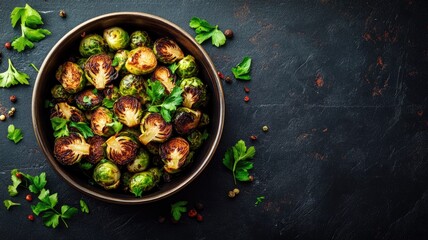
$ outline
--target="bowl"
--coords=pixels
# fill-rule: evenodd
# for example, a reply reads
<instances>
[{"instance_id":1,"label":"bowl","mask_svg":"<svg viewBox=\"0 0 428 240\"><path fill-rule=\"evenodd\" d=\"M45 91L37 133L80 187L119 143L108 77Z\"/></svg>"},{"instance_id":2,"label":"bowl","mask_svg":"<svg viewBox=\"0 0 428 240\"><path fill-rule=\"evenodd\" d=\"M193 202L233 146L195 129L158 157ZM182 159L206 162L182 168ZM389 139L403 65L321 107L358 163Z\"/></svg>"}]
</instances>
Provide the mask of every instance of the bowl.
<instances>
[{"instance_id":1,"label":"bowl","mask_svg":"<svg viewBox=\"0 0 428 240\"><path fill-rule=\"evenodd\" d=\"M47 55L40 68L34 87L32 99L32 118L35 135L39 145L52 168L70 185L83 193L103 201L120 204L140 204L152 202L168 197L181 190L196 178L206 168L214 154L220 140L224 124L225 104L221 83L213 63L206 51L185 31L175 24L160 17L149 14L137 12L119 12L99 16L88 20L75 27L59 40ZM87 178L65 166L61 164L55 159L53 154L54 138L49 116L49 109L44 107L45 101L49 99L51 86L58 83L54 76L59 65L67 60L72 49L76 49L83 33L99 32L106 28L116 26L132 30L136 29L145 30L158 36L168 36L175 40L185 52L194 56L200 68L199 76L207 84L210 95L210 100L206 109L210 116L210 123L208 129L210 135L196 155L192 164L173 181L161 185L158 189L139 198L129 194L109 191L89 183Z\"/></svg>"}]
</instances>

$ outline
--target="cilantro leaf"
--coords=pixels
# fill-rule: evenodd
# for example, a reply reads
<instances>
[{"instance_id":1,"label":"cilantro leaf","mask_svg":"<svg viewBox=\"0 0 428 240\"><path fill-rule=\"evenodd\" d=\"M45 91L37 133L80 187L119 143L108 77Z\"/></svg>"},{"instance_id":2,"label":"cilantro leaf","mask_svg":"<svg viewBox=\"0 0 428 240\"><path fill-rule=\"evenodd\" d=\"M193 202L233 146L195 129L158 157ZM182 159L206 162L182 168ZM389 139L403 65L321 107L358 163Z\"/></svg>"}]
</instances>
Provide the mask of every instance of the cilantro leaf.
<instances>
[{"instance_id":1,"label":"cilantro leaf","mask_svg":"<svg viewBox=\"0 0 428 240\"><path fill-rule=\"evenodd\" d=\"M235 145L227 150L223 159L223 163L228 169L232 171L233 177L236 185L236 180L241 181L249 181L250 179L248 171L253 168L253 163L246 160L254 158L255 153L255 149L253 145L247 149L244 140L239 140Z\"/></svg>"},{"instance_id":2,"label":"cilantro leaf","mask_svg":"<svg viewBox=\"0 0 428 240\"><path fill-rule=\"evenodd\" d=\"M15 127L12 123L8 128L8 133L7 138L12 141L16 144L23 139L23 134L21 129L15 128Z\"/></svg>"},{"instance_id":3,"label":"cilantro leaf","mask_svg":"<svg viewBox=\"0 0 428 240\"><path fill-rule=\"evenodd\" d=\"M212 45L219 47L225 44L226 40L226 38L222 31L218 30L218 25L214 26L209 23L204 19L198 18L199 17L194 17L189 21L189 26L194 29L196 34L195 39L199 44L201 44L205 41L210 38L212 38Z\"/></svg>"},{"instance_id":4,"label":"cilantro leaf","mask_svg":"<svg viewBox=\"0 0 428 240\"><path fill-rule=\"evenodd\" d=\"M65 136L69 136L69 130L67 124L68 120L58 117L54 117L50 119L52 127L52 128L54 131L54 137L56 138Z\"/></svg>"},{"instance_id":5,"label":"cilantro leaf","mask_svg":"<svg viewBox=\"0 0 428 240\"><path fill-rule=\"evenodd\" d=\"M251 80L250 72L251 68L251 58L246 56L247 57L244 57L242 61L234 67L231 70L234 75L236 79L247 80Z\"/></svg>"},{"instance_id":6,"label":"cilantro leaf","mask_svg":"<svg viewBox=\"0 0 428 240\"><path fill-rule=\"evenodd\" d=\"M92 131L92 130L87 123L83 122L75 122L71 121L69 125L71 127L73 127L77 129L83 136L86 140L89 137L93 137L94 135Z\"/></svg>"},{"instance_id":7,"label":"cilantro leaf","mask_svg":"<svg viewBox=\"0 0 428 240\"><path fill-rule=\"evenodd\" d=\"M188 202L186 201L180 201L173 204L171 204L171 214L173 218L175 221L179 221L183 212L184 214L187 210L186 206Z\"/></svg>"},{"instance_id":8,"label":"cilantro leaf","mask_svg":"<svg viewBox=\"0 0 428 240\"><path fill-rule=\"evenodd\" d=\"M8 88L14 85L22 84L29 85L28 81L29 77L26 73L20 72L13 66L12 62L9 58L8 61L8 68L6 72L0 73L0 87Z\"/></svg>"},{"instance_id":9,"label":"cilantro leaf","mask_svg":"<svg viewBox=\"0 0 428 240\"><path fill-rule=\"evenodd\" d=\"M16 203L10 200L5 200L3 201L5 206L7 209L8 210L11 208L9 207L16 206L22 205L20 203Z\"/></svg>"},{"instance_id":10,"label":"cilantro leaf","mask_svg":"<svg viewBox=\"0 0 428 240\"><path fill-rule=\"evenodd\" d=\"M83 213L89 213L89 208L85 201L82 199L78 202L80 203L81 211Z\"/></svg>"}]
</instances>

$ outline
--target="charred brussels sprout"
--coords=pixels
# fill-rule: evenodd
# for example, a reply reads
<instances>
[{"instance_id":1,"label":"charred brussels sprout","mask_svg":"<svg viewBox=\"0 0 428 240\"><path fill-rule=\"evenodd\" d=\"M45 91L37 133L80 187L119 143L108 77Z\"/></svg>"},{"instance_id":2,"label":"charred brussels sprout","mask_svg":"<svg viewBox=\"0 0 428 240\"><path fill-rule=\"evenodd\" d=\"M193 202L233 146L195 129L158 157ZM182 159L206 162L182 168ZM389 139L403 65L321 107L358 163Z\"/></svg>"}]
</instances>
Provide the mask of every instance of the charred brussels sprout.
<instances>
[{"instance_id":1,"label":"charred brussels sprout","mask_svg":"<svg viewBox=\"0 0 428 240\"><path fill-rule=\"evenodd\" d=\"M120 97L119 88L113 85L107 85L103 91L104 98L108 99L109 100L115 101L116 100Z\"/></svg>"},{"instance_id":2,"label":"charred brussels sprout","mask_svg":"<svg viewBox=\"0 0 428 240\"><path fill-rule=\"evenodd\" d=\"M141 172L147 169L150 163L150 157L149 153L142 148L140 148L136 157L133 161L127 164L127 170L132 173Z\"/></svg>"},{"instance_id":3,"label":"charred brussels sprout","mask_svg":"<svg viewBox=\"0 0 428 240\"><path fill-rule=\"evenodd\" d=\"M81 69L84 69L85 64L87 60L87 58L81 58L77 60L76 63L77 64L78 64Z\"/></svg>"},{"instance_id":4,"label":"charred brussels sprout","mask_svg":"<svg viewBox=\"0 0 428 240\"><path fill-rule=\"evenodd\" d=\"M87 139L87 143L90 144L90 151L89 155L85 157L85 160L90 163L92 164L96 164L105 158L105 151L103 146L105 142L105 140L103 137L95 135L94 137L90 137Z\"/></svg>"},{"instance_id":5,"label":"charred brussels sprout","mask_svg":"<svg viewBox=\"0 0 428 240\"><path fill-rule=\"evenodd\" d=\"M113 119L113 113L108 109L104 107L99 107L93 111L91 117L91 128L94 134L101 136L105 136L107 137L112 135L119 131L120 131L121 127L122 127L121 123L118 122Z\"/></svg>"},{"instance_id":6,"label":"charred brussels sprout","mask_svg":"<svg viewBox=\"0 0 428 240\"><path fill-rule=\"evenodd\" d=\"M177 110L174 117L173 124L174 128L178 134L182 134L180 135L186 134L197 127L198 127L199 123L202 113L198 110L193 110L189 108L183 107L181 107L177 109Z\"/></svg>"},{"instance_id":7,"label":"charred brussels sprout","mask_svg":"<svg viewBox=\"0 0 428 240\"><path fill-rule=\"evenodd\" d=\"M83 136L77 133L72 133L68 136L60 137L55 140L54 147L54 156L61 164L66 165L72 165L79 162L83 156L86 156L90 154L90 146L85 140Z\"/></svg>"},{"instance_id":8,"label":"charred brussels sprout","mask_svg":"<svg viewBox=\"0 0 428 240\"><path fill-rule=\"evenodd\" d=\"M75 122L85 122L86 118L84 114L77 108L68 104L65 102L60 102L56 104L55 105L50 116L51 118L55 117L59 117L68 120Z\"/></svg>"},{"instance_id":9,"label":"charred brussels sprout","mask_svg":"<svg viewBox=\"0 0 428 240\"><path fill-rule=\"evenodd\" d=\"M159 143L153 142L154 141L150 142L145 145L147 149L151 154L155 155L159 155Z\"/></svg>"},{"instance_id":10,"label":"charred brussels sprout","mask_svg":"<svg viewBox=\"0 0 428 240\"><path fill-rule=\"evenodd\" d=\"M58 85L54 85L51 89L51 93L53 98L58 102L71 102L73 98L72 95L73 94L68 93L61 84L56 84Z\"/></svg>"},{"instance_id":11,"label":"charred brussels sprout","mask_svg":"<svg viewBox=\"0 0 428 240\"><path fill-rule=\"evenodd\" d=\"M122 68L123 68L125 64L128 57L129 51L125 50L120 50L116 52L113 58L112 65L118 73Z\"/></svg>"},{"instance_id":12,"label":"charred brussels sprout","mask_svg":"<svg viewBox=\"0 0 428 240\"><path fill-rule=\"evenodd\" d=\"M128 172L126 171L121 173L120 185L120 189L124 192L128 192L129 190L129 185L131 177L135 174L130 172Z\"/></svg>"},{"instance_id":13,"label":"charred brussels sprout","mask_svg":"<svg viewBox=\"0 0 428 240\"><path fill-rule=\"evenodd\" d=\"M75 93L83 89L86 84L86 80L83 71L79 66L78 64L71 62L66 62L60 66L56 72L55 78L56 76L56 78L61 84L68 93Z\"/></svg>"},{"instance_id":14,"label":"charred brussels sprout","mask_svg":"<svg viewBox=\"0 0 428 240\"><path fill-rule=\"evenodd\" d=\"M125 30L119 27L110 27L112 28L105 29L103 33L103 36L108 45L111 50L116 51L121 49L125 49L128 45L130 40L129 35Z\"/></svg>"},{"instance_id":15,"label":"charred brussels sprout","mask_svg":"<svg viewBox=\"0 0 428 240\"><path fill-rule=\"evenodd\" d=\"M204 132L205 133L202 133L198 130L194 130L189 134L188 134L186 138L189 143L190 147L190 150L194 151L195 150L199 149L203 142L208 136L208 133Z\"/></svg>"},{"instance_id":16,"label":"charred brussels sprout","mask_svg":"<svg viewBox=\"0 0 428 240\"><path fill-rule=\"evenodd\" d=\"M118 74L115 69L112 65L112 61L107 54L98 54L96 55L90 56L86 62L84 71L86 77L91 84L95 86L95 88L102 91L105 87L107 85L117 78Z\"/></svg>"},{"instance_id":17,"label":"charred brussels sprout","mask_svg":"<svg viewBox=\"0 0 428 240\"><path fill-rule=\"evenodd\" d=\"M89 57L96 54L105 53L107 49L107 45L104 39L100 35L96 34L89 34L91 35L86 35L81 41L79 46L79 50L80 54L84 57Z\"/></svg>"},{"instance_id":18,"label":"charred brussels sprout","mask_svg":"<svg viewBox=\"0 0 428 240\"><path fill-rule=\"evenodd\" d=\"M75 100L77 107L83 110L91 110L101 105L103 98L96 89L86 89L76 94L75 99Z\"/></svg>"},{"instance_id":19,"label":"charred brussels sprout","mask_svg":"<svg viewBox=\"0 0 428 240\"><path fill-rule=\"evenodd\" d=\"M204 127L208 125L210 121L209 115L205 113L203 113L199 122L199 123L198 127L200 128Z\"/></svg>"},{"instance_id":20,"label":"charred brussels sprout","mask_svg":"<svg viewBox=\"0 0 428 240\"><path fill-rule=\"evenodd\" d=\"M165 89L168 94L172 92L173 88L175 87L176 77L171 71L170 69L164 66L158 66L155 70L152 75L152 80L156 80L160 82L165 88Z\"/></svg>"},{"instance_id":21,"label":"charred brussels sprout","mask_svg":"<svg viewBox=\"0 0 428 240\"><path fill-rule=\"evenodd\" d=\"M129 127L133 127L138 125L140 123L142 116L143 112L142 107L140 102L137 98L129 96L122 96L114 103L113 110L119 121Z\"/></svg>"},{"instance_id":22,"label":"charred brussels sprout","mask_svg":"<svg viewBox=\"0 0 428 240\"><path fill-rule=\"evenodd\" d=\"M195 77L190 77L192 78L186 78L181 81L180 86L183 90L182 96L183 98L183 104L181 104L185 107L195 109L193 108L198 108L201 106L205 106L207 101L207 93L206 86L199 78Z\"/></svg>"},{"instance_id":23,"label":"charred brussels sprout","mask_svg":"<svg viewBox=\"0 0 428 240\"><path fill-rule=\"evenodd\" d=\"M187 55L187 56L180 60L177 64L178 66L176 70L176 73L179 77L184 78L195 77L198 73L199 70L195 59L192 55Z\"/></svg>"},{"instance_id":24,"label":"charred brussels sprout","mask_svg":"<svg viewBox=\"0 0 428 240\"><path fill-rule=\"evenodd\" d=\"M147 112L141 121L140 127L141 133L139 137L139 141L145 145L151 142L164 142L171 136L172 132L172 125L166 122L163 118L160 113L153 113Z\"/></svg>"},{"instance_id":25,"label":"charred brussels sprout","mask_svg":"<svg viewBox=\"0 0 428 240\"><path fill-rule=\"evenodd\" d=\"M161 177L157 176L156 172L148 170L149 171L145 171L134 174L131 178L129 184L129 189L131 193L138 197L141 197L143 193L152 190L158 183Z\"/></svg>"},{"instance_id":26,"label":"charred brussels sprout","mask_svg":"<svg viewBox=\"0 0 428 240\"><path fill-rule=\"evenodd\" d=\"M152 43L151 44L151 40L147 32L145 31L135 31L131 33L130 40L130 45L131 49L135 49L135 48L144 46L147 47L151 47Z\"/></svg>"},{"instance_id":27,"label":"charred brussels sprout","mask_svg":"<svg viewBox=\"0 0 428 240\"><path fill-rule=\"evenodd\" d=\"M132 161L136 158L138 151L138 146L137 142L132 139L132 138L128 136L115 135L111 137L106 141L106 151L108 159L119 165L124 165Z\"/></svg>"},{"instance_id":28,"label":"charred brussels sprout","mask_svg":"<svg viewBox=\"0 0 428 240\"><path fill-rule=\"evenodd\" d=\"M120 184L121 174L120 170L117 165L112 162L104 160L97 164L97 165L94 169L93 173L93 177L94 181L105 189L107 190L114 189L118 188L119 184Z\"/></svg>"},{"instance_id":29,"label":"charred brussels sprout","mask_svg":"<svg viewBox=\"0 0 428 240\"><path fill-rule=\"evenodd\" d=\"M142 76L138 76L133 74L126 74L121 80L119 84L119 93L123 96L132 96L138 98L142 104L144 104L148 98L148 97L145 91L145 85L144 87L145 82Z\"/></svg>"},{"instance_id":30,"label":"charred brussels sprout","mask_svg":"<svg viewBox=\"0 0 428 240\"><path fill-rule=\"evenodd\" d=\"M170 64L177 61L182 59L184 57L184 53L183 52L176 42L169 38L165 37L164 38L160 38L155 41L154 43L153 50L155 54L157 59L161 62L166 64Z\"/></svg>"},{"instance_id":31,"label":"charred brussels sprout","mask_svg":"<svg viewBox=\"0 0 428 240\"><path fill-rule=\"evenodd\" d=\"M160 154L161 158L164 163L164 170L169 173L175 173L180 171L186 165L186 161L190 150L190 146L188 142L184 139L180 137L176 137L171 139L164 143L160 147Z\"/></svg>"},{"instance_id":32,"label":"charred brussels sprout","mask_svg":"<svg viewBox=\"0 0 428 240\"><path fill-rule=\"evenodd\" d=\"M125 64L126 70L133 74L137 75L141 75L151 73L156 67L157 66L157 62L156 57L151 49L147 47L139 47L130 51L129 54L128 58Z\"/></svg>"}]
</instances>

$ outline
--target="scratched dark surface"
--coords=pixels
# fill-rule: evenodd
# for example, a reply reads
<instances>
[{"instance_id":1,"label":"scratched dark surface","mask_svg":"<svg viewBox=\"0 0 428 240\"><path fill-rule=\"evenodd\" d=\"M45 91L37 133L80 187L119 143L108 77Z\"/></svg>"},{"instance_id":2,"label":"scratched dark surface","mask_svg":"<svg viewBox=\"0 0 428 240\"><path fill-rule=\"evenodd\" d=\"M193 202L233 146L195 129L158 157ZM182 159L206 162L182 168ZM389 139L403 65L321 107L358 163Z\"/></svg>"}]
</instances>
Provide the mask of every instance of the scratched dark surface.
<instances>
[{"instance_id":1,"label":"scratched dark surface","mask_svg":"<svg viewBox=\"0 0 428 240\"><path fill-rule=\"evenodd\" d=\"M9 211L0 206L0 239L179 239L426 239L428 235L428 41L427 2L422 0L367 1L322 0L318 1L185 1L50 1L32 1L28 4L41 12L45 25L53 34L37 44L34 49L19 53L4 49L3 43L20 34L20 30L11 28L9 14L15 6L25 6L25 1L4 1L0 3L0 41L4 59L0 65L1 73L7 69L7 58L11 58L17 68L29 74L31 85L0 89L0 110L3 114L12 106L17 108L16 116L0 123L0 200L11 199L22 204ZM65 33L83 21L102 14L118 11L139 11L154 14L168 19L194 35L188 24L191 17L197 16L219 25L221 29L232 28L236 36L220 49L203 43L219 71L231 76L230 68L247 55L253 58L252 79L249 83L235 82L224 85L227 113L223 137L215 155L208 167L196 180L176 195L153 204L134 206L113 205L90 198L75 190L60 179L47 163L36 142L31 123L31 97L36 73L28 64L40 65L50 49ZM10 171L13 167L35 175L45 170L48 176L48 188L59 194L60 202L76 206L82 197L90 207L90 215L79 214L69 221L69 228L47 229L39 217L32 223L25 218L31 211L22 193L13 198L8 196L7 187L10 183ZM254 183L237 185L242 191L236 199L229 199L226 192L233 187L232 177L221 162L225 150L241 139L256 147ZM162 224L157 222L158 215L167 215L170 204L180 200L204 203L203 224L185 217L176 225L168 220ZM6 139L7 126L12 123L24 131L24 140L16 145ZM249 103L243 102L245 85L251 89ZM58 16L59 9L65 9L69 17L63 19ZM265 200L256 207L255 202L257 196L266 196ZM8 99L14 93L19 101L12 105ZM271 128L266 134L260 130L264 124ZM250 142L249 135L258 135L258 141Z\"/></svg>"}]
</instances>

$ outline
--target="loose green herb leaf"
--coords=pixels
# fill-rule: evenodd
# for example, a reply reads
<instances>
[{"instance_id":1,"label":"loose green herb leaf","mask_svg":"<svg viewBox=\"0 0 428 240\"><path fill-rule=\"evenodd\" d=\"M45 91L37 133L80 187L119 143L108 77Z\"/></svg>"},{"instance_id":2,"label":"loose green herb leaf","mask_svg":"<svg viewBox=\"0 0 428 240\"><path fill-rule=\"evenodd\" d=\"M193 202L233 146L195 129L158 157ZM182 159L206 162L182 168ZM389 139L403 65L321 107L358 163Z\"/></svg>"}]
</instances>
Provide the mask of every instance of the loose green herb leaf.
<instances>
[{"instance_id":1,"label":"loose green herb leaf","mask_svg":"<svg viewBox=\"0 0 428 240\"><path fill-rule=\"evenodd\" d=\"M260 204L262 201L263 203L263 201L265 198L265 196L260 196L256 198L255 206L256 204L256 206Z\"/></svg>"},{"instance_id":2,"label":"loose green herb leaf","mask_svg":"<svg viewBox=\"0 0 428 240\"><path fill-rule=\"evenodd\" d=\"M36 64L31 63L30 66L34 68L32 69L35 69L36 72L39 72L39 69L34 65Z\"/></svg>"},{"instance_id":3,"label":"loose green herb leaf","mask_svg":"<svg viewBox=\"0 0 428 240\"><path fill-rule=\"evenodd\" d=\"M58 117L54 117L50 119L51 121L52 128L54 131L54 137L56 138L65 136L69 136L69 130L67 124L68 121L65 119Z\"/></svg>"},{"instance_id":4,"label":"loose green herb leaf","mask_svg":"<svg viewBox=\"0 0 428 240\"><path fill-rule=\"evenodd\" d=\"M150 99L152 104L153 104L162 99L165 95L165 89L162 84L158 81L151 81L149 78L148 83L147 91L146 92Z\"/></svg>"},{"instance_id":5,"label":"loose green herb leaf","mask_svg":"<svg viewBox=\"0 0 428 240\"><path fill-rule=\"evenodd\" d=\"M178 68L178 64L175 62L170 65L168 67L172 73L173 74L175 74L175 72Z\"/></svg>"},{"instance_id":6,"label":"loose green herb leaf","mask_svg":"<svg viewBox=\"0 0 428 240\"><path fill-rule=\"evenodd\" d=\"M116 133L120 132L122 130L123 126L124 125L120 122L116 120L115 120L112 122L105 125L108 127L112 127L115 132Z\"/></svg>"},{"instance_id":7,"label":"loose green herb leaf","mask_svg":"<svg viewBox=\"0 0 428 240\"><path fill-rule=\"evenodd\" d=\"M112 109L115 101L110 99L104 98L102 102L102 105L107 108L110 109Z\"/></svg>"},{"instance_id":8,"label":"loose green herb leaf","mask_svg":"<svg viewBox=\"0 0 428 240\"><path fill-rule=\"evenodd\" d=\"M172 216L175 221L179 221L181 217L182 213L188 212L186 206L188 202L186 201L180 201L173 204L171 204L171 212Z\"/></svg>"},{"instance_id":9,"label":"loose green herb leaf","mask_svg":"<svg viewBox=\"0 0 428 240\"><path fill-rule=\"evenodd\" d=\"M74 207L71 207L67 205L63 205L61 208L61 218L64 219L69 219L78 212L78 209Z\"/></svg>"},{"instance_id":10,"label":"loose green herb leaf","mask_svg":"<svg viewBox=\"0 0 428 240\"><path fill-rule=\"evenodd\" d=\"M11 175L12 185L9 185L8 188L8 192L10 196L16 196L18 193L17 188L22 182L22 180L18 177L17 176L18 171L17 169L13 169L11 172Z\"/></svg>"},{"instance_id":11,"label":"loose green herb leaf","mask_svg":"<svg viewBox=\"0 0 428 240\"><path fill-rule=\"evenodd\" d=\"M12 10L10 18L11 18L11 23L12 27L15 27L19 20L20 22L21 30L22 34L20 37L13 39L12 44L13 48L19 52L23 51L26 48L33 48L34 46L33 42L37 42L45 38L46 36L51 34L50 30L39 28L37 27L43 24L42 18L38 12L27 4L26 3L25 7L17 7Z\"/></svg>"},{"instance_id":12,"label":"loose green herb leaf","mask_svg":"<svg viewBox=\"0 0 428 240\"><path fill-rule=\"evenodd\" d=\"M72 127L76 128L83 136L86 140L89 137L93 137L94 135L92 131L92 130L87 123L83 122L76 122L70 121L69 125Z\"/></svg>"},{"instance_id":13,"label":"loose green herb leaf","mask_svg":"<svg viewBox=\"0 0 428 240\"><path fill-rule=\"evenodd\" d=\"M13 66L12 62L9 58L8 61L8 68L6 72L0 73L0 87L7 88L8 88L14 85L21 84L29 85L28 81L29 77L26 73L20 72Z\"/></svg>"},{"instance_id":14,"label":"loose green herb leaf","mask_svg":"<svg viewBox=\"0 0 428 240\"><path fill-rule=\"evenodd\" d=\"M79 203L80 203L81 211L83 213L89 213L89 208L85 201L82 199L81 199Z\"/></svg>"},{"instance_id":15,"label":"loose green herb leaf","mask_svg":"<svg viewBox=\"0 0 428 240\"><path fill-rule=\"evenodd\" d=\"M21 205L20 203L16 203L11 201L12 200L5 200L3 201L5 206L7 209L8 211L9 209L9 208L13 206L17 206Z\"/></svg>"},{"instance_id":16,"label":"loose green herb leaf","mask_svg":"<svg viewBox=\"0 0 428 240\"><path fill-rule=\"evenodd\" d=\"M83 102L89 104L91 104L91 98L88 96L84 96L83 98Z\"/></svg>"},{"instance_id":17,"label":"loose green herb leaf","mask_svg":"<svg viewBox=\"0 0 428 240\"><path fill-rule=\"evenodd\" d=\"M238 64L234 67L231 70L234 75L236 79L247 80L251 80L250 72L251 68L251 58L246 56L246 57L243 58L242 62Z\"/></svg>"},{"instance_id":18,"label":"loose green herb leaf","mask_svg":"<svg viewBox=\"0 0 428 240\"><path fill-rule=\"evenodd\" d=\"M23 139L23 134L21 129L15 128L15 127L12 123L8 128L8 133L7 138L12 141L16 144Z\"/></svg>"},{"instance_id":19,"label":"loose green herb leaf","mask_svg":"<svg viewBox=\"0 0 428 240\"><path fill-rule=\"evenodd\" d=\"M46 177L46 173L44 172L43 172L38 176L34 176L34 177L28 174L23 174L24 177L28 180L30 184L27 188L31 191L30 192L37 194L42 191L47 183Z\"/></svg>"},{"instance_id":20,"label":"loose green herb leaf","mask_svg":"<svg viewBox=\"0 0 428 240\"><path fill-rule=\"evenodd\" d=\"M79 167L84 170L89 170L93 168L94 166L94 165L88 162L86 162L80 161L78 164Z\"/></svg>"},{"instance_id":21,"label":"loose green herb leaf","mask_svg":"<svg viewBox=\"0 0 428 240\"><path fill-rule=\"evenodd\" d=\"M253 145L247 149L244 140L239 140L236 145L232 147L227 150L223 159L223 163L226 167L232 171L233 177L236 185L236 180L243 181L249 181L250 179L248 171L253 168L253 163L246 160L254 158L255 153L255 149Z\"/></svg>"},{"instance_id":22,"label":"loose green herb leaf","mask_svg":"<svg viewBox=\"0 0 428 240\"><path fill-rule=\"evenodd\" d=\"M44 103L44 108L50 108L54 106L54 105L51 101L47 100L45 100Z\"/></svg>"},{"instance_id":23,"label":"loose green herb leaf","mask_svg":"<svg viewBox=\"0 0 428 240\"><path fill-rule=\"evenodd\" d=\"M205 19L201 19L196 17L194 17L189 21L189 26L194 29L197 34L194 39L200 44L201 44L206 40L210 38L211 38L212 44L217 47L219 47L225 44L226 40L226 38L222 31L218 30L218 25L214 26L208 23Z\"/></svg>"},{"instance_id":24,"label":"loose green herb leaf","mask_svg":"<svg viewBox=\"0 0 428 240\"><path fill-rule=\"evenodd\" d=\"M162 116L166 122L170 122L172 117L171 118L171 113L175 111L177 106L178 106L182 103L183 99L181 95L183 91L182 89L178 87L174 87L171 93L165 98L161 104L155 105L151 105L148 107L148 111L153 112L160 112ZM153 92L151 92L152 96L157 98L155 99L159 101L159 96ZM161 91L159 90L158 94Z\"/></svg>"}]
</instances>

